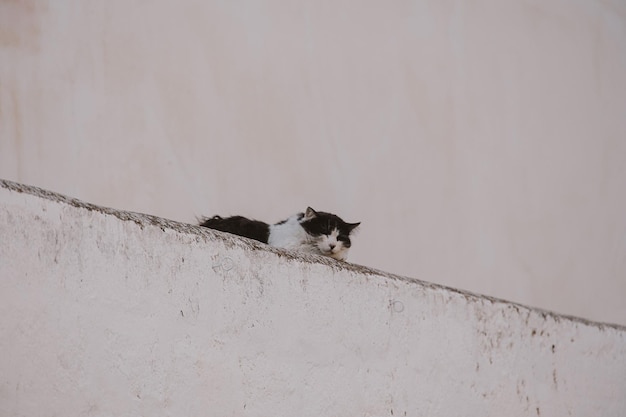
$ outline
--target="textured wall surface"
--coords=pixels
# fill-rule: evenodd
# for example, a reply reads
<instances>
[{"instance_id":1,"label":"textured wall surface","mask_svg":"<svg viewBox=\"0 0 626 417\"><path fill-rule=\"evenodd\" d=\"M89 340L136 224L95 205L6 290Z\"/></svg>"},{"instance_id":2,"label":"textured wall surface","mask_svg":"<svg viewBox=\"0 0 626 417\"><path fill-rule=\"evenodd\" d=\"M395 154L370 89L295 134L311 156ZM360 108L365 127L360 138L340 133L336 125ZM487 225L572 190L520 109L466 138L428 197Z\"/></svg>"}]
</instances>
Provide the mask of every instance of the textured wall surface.
<instances>
[{"instance_id":1,"label":"textured wall surface","mask_svg":"<svg viewBox=\"0 0 626 417\"><path fill-rule=\"evenodd\" d=\"M626 329L558 315L328 259L275 250L250 241L151 216L103 208L11 182L1 182L0 195L0 416L106 415L237 416L621 416L626 415Z\"/></svg>"}]
</instances>

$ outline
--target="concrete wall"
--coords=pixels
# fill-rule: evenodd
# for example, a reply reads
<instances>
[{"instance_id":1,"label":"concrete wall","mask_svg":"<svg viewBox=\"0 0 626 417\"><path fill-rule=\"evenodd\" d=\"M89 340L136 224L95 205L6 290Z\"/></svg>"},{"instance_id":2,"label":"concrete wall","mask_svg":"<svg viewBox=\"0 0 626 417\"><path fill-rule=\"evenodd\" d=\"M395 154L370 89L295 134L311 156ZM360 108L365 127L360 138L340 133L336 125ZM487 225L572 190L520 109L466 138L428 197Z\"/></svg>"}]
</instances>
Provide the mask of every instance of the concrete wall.
<instances>
[{"instance_id":1,"label":"concrete wall","mask_svg":"<svg viewBox=\"0 0 626 417\"><path fill-rule=\"evenodd\" d=\"M102 208L41 190L9 182L0 184L0 416L142 415L289 416L621 416L626 415L626 328L562 316L325 258L297 256L240 238L150 216Z\"/></svg>"},{"instance_id":2,"label":"concrete wall","mask_svg":"<svg viewBox=\"0 0 626 417\"><path fill-rule=\"evenodd\" d=\"M0 1L0 177L36 185L100 204L190 222L199 214L240 214L275 222L311 206L364 223L350 258L357 263L589 318L626 324L626 215L626 11L622 0L481 0L468 3L456 0L255 2L164 0L145 2L62 0Z\"/></svg>"}]
</instances>

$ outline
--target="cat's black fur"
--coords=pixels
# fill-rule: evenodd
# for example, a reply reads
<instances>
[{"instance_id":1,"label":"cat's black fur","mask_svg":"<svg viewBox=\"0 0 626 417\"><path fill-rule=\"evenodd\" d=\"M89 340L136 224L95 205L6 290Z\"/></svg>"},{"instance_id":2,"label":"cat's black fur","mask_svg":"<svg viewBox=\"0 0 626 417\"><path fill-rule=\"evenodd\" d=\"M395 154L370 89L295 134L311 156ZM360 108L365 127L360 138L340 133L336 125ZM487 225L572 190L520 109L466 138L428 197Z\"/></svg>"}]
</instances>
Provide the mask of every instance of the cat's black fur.
<instances>
[{"instance_id":1,"label":"cat's black fur","mask_svg":"<svg viewBox=\"0 0 626 417\"><path fill-rule=\"evenodd\" d=\"M216 215L210 218L204 218L200 225L209 228L253 239L267 244L270 231L270 225L261 221L253 220L240 216L233 216L225 218Z\"/></svg>"}]
</instances>

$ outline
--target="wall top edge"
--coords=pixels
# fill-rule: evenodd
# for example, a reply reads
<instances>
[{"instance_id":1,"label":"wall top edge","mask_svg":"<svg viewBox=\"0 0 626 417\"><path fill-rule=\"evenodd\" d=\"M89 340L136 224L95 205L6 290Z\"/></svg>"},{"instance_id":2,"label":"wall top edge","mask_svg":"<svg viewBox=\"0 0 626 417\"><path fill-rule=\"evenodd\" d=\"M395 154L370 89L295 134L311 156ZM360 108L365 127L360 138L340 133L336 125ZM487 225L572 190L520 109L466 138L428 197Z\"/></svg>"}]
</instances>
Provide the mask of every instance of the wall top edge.
<instances>
[{"instance_id":1,"label":"wall top edge","mask_svg":"<svg viewBox=\"0 0 626 417\"><path fill-rule=\"evenodd\" d=\"M417 285L429 290L444 291L463 298L472 303L480 302L494 304L503 304L510 308L517 310L521 314L529 314L533 312L545 319L551 319L556 322L569 321L605 330L612 329L622 332L626 332L626 326L609 323L596 322L575 316L565 315L538 308L528 306L493 297L432 283L379 270L369 267L335 260L327 257L298 253L271 247L262 243L249 239L217 231L191 224L171 220L147 214L120 210L88 203L75 198L41 188L8 180L0 179L0 188L14 192L27 194L39 198L85 210L96 212L115 217L126 222L133 222L142 228L150 226L154 226L180 233L195 236L206 241L220 241L228 247L237 247L245 250L270 252L279 257L302 263L321 264L335 271L344 270L358 274L379 276L387 279L406 282Z\"/></svg>"}]
</instances>

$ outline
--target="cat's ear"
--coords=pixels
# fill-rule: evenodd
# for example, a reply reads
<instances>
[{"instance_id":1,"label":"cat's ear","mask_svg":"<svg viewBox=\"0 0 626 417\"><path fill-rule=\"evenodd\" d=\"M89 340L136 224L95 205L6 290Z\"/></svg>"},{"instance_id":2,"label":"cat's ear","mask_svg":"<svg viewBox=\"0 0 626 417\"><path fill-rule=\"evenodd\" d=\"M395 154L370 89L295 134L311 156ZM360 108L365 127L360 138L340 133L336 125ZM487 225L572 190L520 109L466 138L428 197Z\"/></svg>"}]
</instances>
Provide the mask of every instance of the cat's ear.
<instances>
[{"instance_id":1,"label":"cat's ear","mask_svg":"<svg viewBox=\"0 0 626 417\"><path fill-rule=\"evenodd\" d=\"M311 207L307 207L306 211L305 212L304 220L310 220L316 217L317 216L317 212L313 209Z\"/></svg>"},{"instance_id":2,"label":"cat's ear","mask_svg":"<svg viewBox=\"0 0 626 417\"><path fill-rule=\"evenodd\" d=\"M351 233L362 223L358 222L356 223L347 223L347 227L348 227L350 233Z\"/></svg>"}]
</instances>

